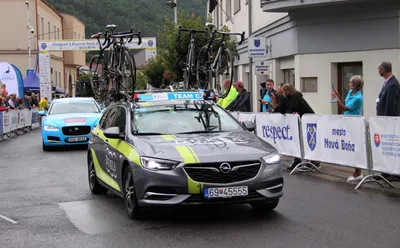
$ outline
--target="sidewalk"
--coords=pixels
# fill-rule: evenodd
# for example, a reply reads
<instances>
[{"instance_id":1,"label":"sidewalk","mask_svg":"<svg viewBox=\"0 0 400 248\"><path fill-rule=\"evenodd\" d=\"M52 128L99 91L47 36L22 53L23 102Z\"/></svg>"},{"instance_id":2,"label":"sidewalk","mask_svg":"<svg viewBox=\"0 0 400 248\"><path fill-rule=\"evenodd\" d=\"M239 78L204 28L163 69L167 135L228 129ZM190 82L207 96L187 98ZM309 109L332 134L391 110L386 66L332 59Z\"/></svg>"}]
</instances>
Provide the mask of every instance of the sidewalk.
<instances>
[{"instance_id":1,"label":"sidewalk","mask_svg":"<svg viewBox=\"0 0 400 248\"><path fill-rule=\"evenodd\" d=\"M332 164L325 163L321 163L321 168L320 166L321 173L317 172L297 172L290 176L300 176L304 175L308 176L312 176L327 180L334 182L339 182L351 185L355 188L357 185L357 183L353 183L351 184L346 182L346 180L349 176L353 174L354 170L353 168L340 166ZM395 195L400 197L400 182L391 182L396 188L392 188L381 180L385 187L381 187L378 183L366 183L361 186L358 190L363 190L367 189L380 190L386 193ZM284 164L284 170L293 163L293 158L284 156L282 156L283 166ZM368 171L363 171L363 175L368 175Z\"/></svg>"}]
</instances>

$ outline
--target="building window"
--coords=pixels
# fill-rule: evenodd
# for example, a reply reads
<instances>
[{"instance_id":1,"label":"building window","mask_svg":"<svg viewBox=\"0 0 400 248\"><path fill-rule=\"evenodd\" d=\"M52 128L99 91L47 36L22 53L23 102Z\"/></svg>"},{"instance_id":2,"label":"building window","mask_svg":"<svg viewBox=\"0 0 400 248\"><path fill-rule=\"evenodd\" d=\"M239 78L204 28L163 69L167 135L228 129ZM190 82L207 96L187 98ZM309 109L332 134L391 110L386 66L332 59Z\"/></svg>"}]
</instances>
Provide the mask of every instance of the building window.
<instances>
[{"instance_id":1,"label":"building window","mask_svg":"<svg viewBox=\"0 0 400 248\"><path fill-rule=\"evenodd\" d=\"M57 73L60 75L58 75L60 87L63 88L64 88L62 84L61 73L62 72Z\"/></svg>"},{"instance_id":2,"label":"building window","mask_svg":"<svg viewBox=\"0 0 400 248\"><path fill-rule=\"evenodd\" d=\"M235 14L241 10L241 0L234 0L234 14Z\"/></svg>"},{"instance_id":3,"label":"building window","mask_svg":"<svg viewBox=\"0 0 400 248\"><path fill-rule=\"evenodd\" d=\"M50 40L51 39L50 34L51 36L51 25L49 21L48 23L48 39Z\"/></svg>"},{"instance_id":4,"label":"building window","mask_svg":"<svg viewBox=\"0 0 400 248\"><path fill-rule=\"evenodd\" d=\"M61 29L57 28L57 39L60 40L60 30Z\"/></svg>"},{"instance_id":5,"label":"building window","mask_svg":"<svg viewBox=\"0 0 400 248\"><path fill-rule=\"evenodd\" d=\"M81 37L79 33L78 36L79 41Z\"/></svg>"},{"instance_id":6,"label":"building window","mask_svg":"<svg viewBox=\"0 0 400 248\"><path fill-rule=\"evenodd\" d=\"M41 39L40 34L41 34L41 30L39 29L41 29L39 21L40 20L40 16L38 14L37 19L38 23L38 27L36 28L38 28L37 32L37 36L39 40Z\"/></svg>"},{"instance_id":7,"label":"building window","mask_svg":"<svg viewBox=\"0 0 400 248\"><path fill-rule=\"evenodd\" d=\"M44 40L44 35L45 31L44 26L44 19L42 16L41 21L41 30L42 40Z\"/></svg>"},{"instance_id":8,"label":"building window","mask_svg":"<svg viewBox=\"0 0 400 248\"><path fill-rule=\"evenodd\" d=\"M58 74L56 70L55 72L55 82L57 88L58 86Z\"/></svg>"},{"instance_id":9,"label":"building window","mask_svg":"<svg viewBox=\"0 0 400 248\"><path fill-rule=\"evenodd\" d=\"M224 13L222 9L222 6L225 6L223 4L223 0L221 0L220 6L217 7L219 7L220 19L220 24L222 27L223 23L223 19Z\"/></svg>"},{"instance_id":10,"label":"building window","mask_svg":"<svg viewBox=\"0 0 400 248\"><path fill-rule=\"evenodd\" d=\"M295 73L294 69L284 69L286 70L282 70L284 74L284 83L289 83L293 85L294 87L295 85Z\"/></svg>"},{"instance_id":11,"label":"building window","mask_svg":"<svg viewBox=\"0 0 400 248\"><path fill-rule=\"evenodd\" d=\"M226 18L226 22L227 21L231 18L232 14L231 12L232 12L231 0L226 0L226 8L225 12L226 10L226 16L225 14Z\"/></svg>"},{"instance_id":12,"label":"building window","mask_svg":"<svg viewBox=\"0 0 400 248\"><path fill-rule=\"evenodd\" d=\"M301 92L308 93L317 93L318 91L318 81L317 77L303 77L305 78L301 78Z\"/></svg>"},{"instance_id":13,"label":"building window","mask_svg":"<svg viewBox=\"0 0 400 248\"><path fill-rule=\"evenodd\" d=\"M74 38L76 41L76 32L74 32Z\"/></svg>"},{"instance_id":14,"label":"building window","mask_svg":"<svg viewBox=\"0 0 400 248\"><path fill-rule=\"evenodd\" d=\"M54 25L54 38L56 41L57 37L57 31L56 33L57 29L56 25Z\"/></svg>"}]
</instances>

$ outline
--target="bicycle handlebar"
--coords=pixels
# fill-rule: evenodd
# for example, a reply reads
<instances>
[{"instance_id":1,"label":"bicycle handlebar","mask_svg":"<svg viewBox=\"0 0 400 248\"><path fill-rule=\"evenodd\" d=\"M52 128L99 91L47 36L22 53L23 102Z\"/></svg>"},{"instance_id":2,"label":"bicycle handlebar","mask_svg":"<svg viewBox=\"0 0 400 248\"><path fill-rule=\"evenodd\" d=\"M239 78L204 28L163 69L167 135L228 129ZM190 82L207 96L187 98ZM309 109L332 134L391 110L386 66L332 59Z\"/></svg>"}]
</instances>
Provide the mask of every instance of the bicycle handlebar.
<instances>
[{"instance_id":1,"label":"bicycle handlebar","mask_svg":"<svg viewBox=\"0 0 400 248\"><path fill-rule=\"evenodd\" d=\"M178 39L180 39L180 36L181 32L190 32L191 34L194 33L192 34L198 33L202 33L207 34L207 30L199 30L189 29L185 29L180 26L179 25L178 32Z\"/></svg>"},{"instance_id":2,"label":"bicycle handlebar","mask_svg":"<svg viewBox=\"0 0 400 248\"><path fill-rule=\"evenodd\" d=\"M240 45L243 43L243 42L245 38L245 32L239 33L234 33L224 32L220 32L216 30L213 33L213 39L215 36L215 34L222 34L223 36L236 35L240 35L241 37L241 39L239 43L237 44Z\"/></svg>"}]
</instances>

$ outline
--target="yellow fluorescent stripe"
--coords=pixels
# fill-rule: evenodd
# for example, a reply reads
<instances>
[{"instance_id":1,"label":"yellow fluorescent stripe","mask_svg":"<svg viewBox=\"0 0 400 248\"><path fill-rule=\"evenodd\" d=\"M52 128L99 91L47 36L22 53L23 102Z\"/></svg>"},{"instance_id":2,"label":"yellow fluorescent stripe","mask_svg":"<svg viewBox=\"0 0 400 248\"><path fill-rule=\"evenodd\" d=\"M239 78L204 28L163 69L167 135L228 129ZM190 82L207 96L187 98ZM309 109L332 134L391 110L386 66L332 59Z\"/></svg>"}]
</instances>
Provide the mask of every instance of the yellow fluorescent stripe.
<instances>
[{"instance_id":1,"label":"yellow fluorescent stripe","mask_svg":"<svg viewBox=\"0 0 400 248\"><path fill-rule=\"evenodd\" d=\"M108 139L108 143L107 144L109 145L128 159L128 160L133 162L140 166L141 166L140 157L138 152L131 146L126 142L121 140L115 139L109 139L105 137L103 131L97 128L93 129L93 133L97 135L100 139L104 140Z\"/></svg>"},{"instance_id":2,"label":"yellow fluorescent stripe","mask_svg":"<svg viewBox=\"0 0 400 248\"><path fill-rule=\"evenodd\" d=\"M197 156L193 150L188 146L175 146L176 149L180 154L185 164L189 164L198 163L200 162ZM203 189L203 184L200 183L193 180L188 176L187 175L188 185L188 192L191 194L198 194L202 193Z\"/></svg>"},{"instance_id":3,"label":"yellow fluorescent stripe","mask_svg":"<svg viewBox=\"0 0 400 248\"><path fill-rule=\"evenodd\" d=\"M118 191L120 192L121 191L119 186L117 182L102 169L98 161L95 151L92 148L91 150L92 158L94 163L96 175L98 178L106 184Z\"/></svg>"},{"instance_id":4,"label":"yellow fluorescent stripe","mask_svg":"<svg viewBox=\"0 0 400 248\"><path fill-rule=\"evenodd\" d=\"M150 102L143 102L138 104L141 105L139 106L146 107L153 106L154 104Z\"/></svg>"},{"instance_id":5,"label":"yellow fluorescent stripe","mask_svg":"<svg viewBox=\"0 0 400 248\"><path fill-rule=\"evenodd\" d=\"M172 135L161 135L162 138L168 141L174 140L176 138Z\"/></svg>"}]
</instances>

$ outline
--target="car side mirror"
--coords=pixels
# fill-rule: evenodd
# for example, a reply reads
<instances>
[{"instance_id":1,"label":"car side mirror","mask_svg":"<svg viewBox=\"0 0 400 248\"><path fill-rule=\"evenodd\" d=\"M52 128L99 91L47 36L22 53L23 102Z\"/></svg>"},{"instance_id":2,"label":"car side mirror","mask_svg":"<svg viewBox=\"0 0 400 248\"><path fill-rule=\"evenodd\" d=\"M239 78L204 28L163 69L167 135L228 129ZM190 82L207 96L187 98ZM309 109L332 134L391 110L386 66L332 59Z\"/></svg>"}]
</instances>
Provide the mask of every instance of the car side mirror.
<instances>
[{"instance_id":1,"label":"car side mirror","mask_svg":"<svg viewBox=\"0 0 400 248\"><path fill-rule=\"evenodd\" d=\"M46 112L42 110L43 111L39 111L38 114L40 116L45 116L46 114Z\"/></svg>"},{"instance_id":2,"label":"car side mirror","mask_svg":"<svg viewBox=\"0 0 400 248\"><path fill-rule=\"evenodd\" d=\"M124 134L120 132L120 128L118 127L109 127L111 128L107 128L104 132L104 136L111 139L124 139L125 137L125 135Z\"/></svg>"},{"instance_id":3,"label":"car side mirror","mask_svg":"<svg viewBox=\"0 0 400 248\"><path fill-rule=\"evenodd\" d=\"M248 131L253 132L256 128L256 124L253 122L249 121L245 121L244 120L243 125Z\"/></svg>"}]
</instances>

